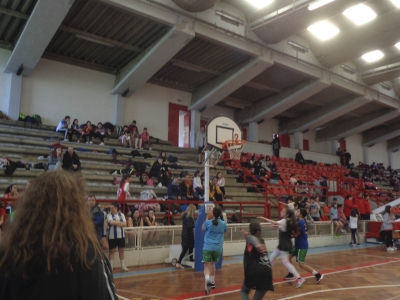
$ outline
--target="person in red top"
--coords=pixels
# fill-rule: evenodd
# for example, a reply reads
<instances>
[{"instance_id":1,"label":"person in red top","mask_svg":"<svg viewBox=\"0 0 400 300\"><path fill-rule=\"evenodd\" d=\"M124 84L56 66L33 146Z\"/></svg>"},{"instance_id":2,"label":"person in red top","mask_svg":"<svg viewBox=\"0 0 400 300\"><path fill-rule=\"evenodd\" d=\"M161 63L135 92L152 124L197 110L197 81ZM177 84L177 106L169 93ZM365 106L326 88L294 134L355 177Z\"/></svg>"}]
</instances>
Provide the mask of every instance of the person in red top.
<instances>
[{"instance_id":1,"label":"person in red top","mask_svg":"<svg viewBox=\"0 0 400 300\"><path fill-rule=\"evenodd\" d=\"M363 195L360 191L357 195L358 196L354 199L357 199L357 201L353 201L355 205L356 204L357 205L360 216L363 221L364 219L365 212L364 205Z\"/></svg>"},{"instance_id":2,"label":"person in red top","mask_svg":"<svg viewBox=\"0 0 400 300\"><path fill-rule=\"evenodd\" d=\"M150 140L150 136L148 132L147 133L147 128L144 128L143 133L141 135L141 140L139 140L139 148L142 148L142 144L143 146L147 143L150 151L151 149L152 151L152 145Z\"/></svg>"},{"instance_id":3,"label":"person in red top","mask_svg":"<svg viewBox=\"0 0 400 300\"><path fill-rule=\"evenodd\" d=\"M117 192L118 200L118 202L122 202L126 200L127 200L130 195L129 188L129 184L131 180L131 174L127 174L126 176L125 174L121 180L120 185Z\"/></svg>"},{"instance_id":4,"label":"person in red top","mask_svg":"<svg viewBox=\"0 0 400 300\"><path fill-rule=\"evenodd\" d=\"M364 198L362 202L364 207L364 211L363 220L370 220L371 209L370 207L369 196L368 194L364 194Z\"/></svg>"},{"instance_id":5,"label":"person in red top","mask_svg":"<svg viewBox=\"0 0 400 300\"><path fill-rule=\"evenodd\" d=\"M353 197L351 195L347 195L345 198L344 203L344 207L343 212L346 217L347 220L349 220L351 213L352 209L358 209L358 206L353 203Z\"/></svg>"},{"instance_id":6,"label":"person in red top","mask_svg":"<svg viewBox=\"0 0 400 300\"><path fill-rule=\"evenodd\" d=\"M87 121L86 125L83 128L83 134L82 132L83 141L87 144L92 144L92 138L94 134L94 128L92 126L90 121ZM87 142L86 138L89 137L89 141Z\"/></svg>"}]
</instances>

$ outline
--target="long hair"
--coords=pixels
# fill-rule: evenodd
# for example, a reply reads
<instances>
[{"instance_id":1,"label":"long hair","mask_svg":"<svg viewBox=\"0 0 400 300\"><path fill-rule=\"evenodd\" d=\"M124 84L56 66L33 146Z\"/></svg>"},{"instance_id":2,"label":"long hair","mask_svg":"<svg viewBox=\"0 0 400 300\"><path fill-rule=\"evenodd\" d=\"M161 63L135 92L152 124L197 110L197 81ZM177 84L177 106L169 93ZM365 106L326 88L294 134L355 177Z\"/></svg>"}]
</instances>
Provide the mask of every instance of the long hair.
<instances>
[{"instance_id":1,"label":"long hair","mask_svg":"<svg viewBox=\"0 0 400 300\"><path fill-rule=\"evenodd\" d=\"M186 217L189 218L190 218L194 219L194 215L196 208L193 204L190 204L187 208L185 212L186 213Z\"/></svg>"},{"instance_id":2,"label":"long hair","mask_svg":"<svg viewBox=\"0 0 400 300\"><path fill-rule=\"evenodd\" d=\"M354 209L352 209L351 212L351 217L355 218L356 216L357 218L357 211Z\"/></svg>"},{"instance_id":3,"label":"long hair","mask_svg":"<svg viewBox=\"0 0 400 300\"><path fill-rule=\"evenodd\" d=\"M13 186L17 185L16 184L12 184L8 186L5 191L4 194L5 195L9 193L11 193Z\"/></svg>"},{"instance_id":4,"label":"long hair","mask_svg":"<svg viewBox=\"0 0 400 300\"><path fill-rule=\"evenodd\" d=\"M222 214L222 210L219 206L215 206L213 209L214 220L213 218L212 223L215 226L219 225L218 224L218 220L221 216Z\"/></svg>"},{"instance_id":5,"label":"long hair","mask_svg":"<svg viewBox=\"0 0 400 300\"><path fill-rule=\"evenodd\" d=\"M297 222L295 218L295 214L293 210L289 210L288 208L285 208L287 216L287 232L289 232L294 236L296 237L298 235L299 231L298 223Z\"/></svg>"},{"instance_id":6,"label":"long hair","mask_svg":"<svg viewBox=\"0 0 400 300\"><path fill-rule=\"evenodd\" d=\"M131 174L126 174L125 176L124 174L120 182L120 186L118 186L122 189L127 179L131 177Z\"/></svg>"},{"instance_id":7,"label":"long hair","mask_svg":"<svg viewBox=\"0 0 400 300\"><path fill-rule=\"evenodd\" d=\"M386 205L384 211L384 215L386 213L390 214L391 212L391 206L390 205Z\"/></svg>"},{"instance_id":8,"label":"long hair","mask_svg":"<svg viewBox=\"0 0 400 300\"><path fill-rule=\"evenodd\" d=\"M58 157L57 156L57 149L60 148L61 148L61 154L60 154L62 158L63 151L62 147L58 147L54 148L51 152L51 156L54 158Z\"/></svg>"},{"instance_id":9,"label":"long hair","mask_svg":"<svg viewBox=\"0 0 400 300\"><path fill-rule=\"evenodd\" d=\"M249 230L250 228L250 233L254 236L258 238L261 244L264 244L264 241L261 235L261 227L259 223L257 222L251 222L250 225Z\"/></svg>"},{"instance_id":10,"label":"long hair","mask_svg":"<svg viewBox=\"0 0 400 300\"><path fill-rule=\"evenodd\" d=\"M32 278L39 274L54 274L62 270L73 270L73 264L81 264L83 268L88 269L102 254L88 211L85 195L85 182L74 174L64 171L48 171L38 176L19 199L19 207L13 221L9 225L0 245L0 268L3 274L12 273L25 279Z\"/></svg>"}]
</instances>

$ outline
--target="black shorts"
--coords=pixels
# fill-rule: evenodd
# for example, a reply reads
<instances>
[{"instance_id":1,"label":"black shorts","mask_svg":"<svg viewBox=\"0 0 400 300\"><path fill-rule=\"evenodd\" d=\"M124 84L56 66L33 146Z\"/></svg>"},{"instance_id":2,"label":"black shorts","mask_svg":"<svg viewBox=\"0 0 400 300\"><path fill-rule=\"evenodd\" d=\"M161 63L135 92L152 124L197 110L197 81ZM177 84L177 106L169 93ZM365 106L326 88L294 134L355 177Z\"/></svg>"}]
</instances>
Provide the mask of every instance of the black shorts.
<instances>
[{"instance_id":1,"label":"black shorts","mask_svg":"<svg viewBox=\"0 0 400 300\"><path fill-rule=\"evenodd\" d=\"M109 244L109 249L114 249L118 247L119 248L125 248L125 238L121 238L117 239L110 239L108 240Z\"/></svg>"},{"instance_id":2,"label":"black shorts","mask_svg":"<svg viewBox=\"0 0 400 300\"><path fill-rule=\"evenodd\" d=\"M204 148L205 147L198 147L198 153L201 154Z\"/></svg>"}]
</instances>

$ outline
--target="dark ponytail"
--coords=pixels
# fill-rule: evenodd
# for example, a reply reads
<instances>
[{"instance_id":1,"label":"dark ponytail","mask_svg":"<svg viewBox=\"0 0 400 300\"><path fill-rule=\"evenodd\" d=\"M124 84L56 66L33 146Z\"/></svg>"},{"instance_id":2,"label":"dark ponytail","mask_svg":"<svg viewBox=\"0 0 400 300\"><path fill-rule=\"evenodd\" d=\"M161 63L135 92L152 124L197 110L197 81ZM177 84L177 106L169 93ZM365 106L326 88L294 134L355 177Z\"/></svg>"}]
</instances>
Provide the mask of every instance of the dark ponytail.
<instances>
[{"instance_id":1,"label":"dark ponytail","mask_svg":"<svg viewBox=\"0 0 400 300\"><path fill-rule=\"evenodd\" d=\"M295 237L297 237L299 232L299 227L297 222L295 218L295 212L286 208L287 220L287 232L289 232Z\"/></svg>"},{"instance_id":2,"label":"dark ponytail","mask_svg":"<svg viewBox=\"0 0 400 300\"><path fill-rule=\"evenodd\" d=\"M126 180L131 177L131 174L129 173L125 175L124 174L120 182L120 188L123 188L123 184L124 185Z\"/></svg>"},{"instance_id":3,"label":"dark ponytail","mask_svg":"<svg viewBox=\"0 0 400 300\"><path fill-rule=\"evenodd\" d=\"M221 216L222 214L222 210L219 206L215 206L213 209L214 220L213 218L212 223L215 226L219 225L218 224L218 220Z\"/></svg>"},{"instance_id":4,"label":"dark ponytail","mask_svg":"<svg viewBox=\"0 0 400 300\"><path fill-rule=\"evenodd\" d=\"M259 223L257 222L254 222L250 223L250 232L253 236L257 237L261 244L264 244L264 241L261 235L261 227Z\"/></svg>"}]
</instances>

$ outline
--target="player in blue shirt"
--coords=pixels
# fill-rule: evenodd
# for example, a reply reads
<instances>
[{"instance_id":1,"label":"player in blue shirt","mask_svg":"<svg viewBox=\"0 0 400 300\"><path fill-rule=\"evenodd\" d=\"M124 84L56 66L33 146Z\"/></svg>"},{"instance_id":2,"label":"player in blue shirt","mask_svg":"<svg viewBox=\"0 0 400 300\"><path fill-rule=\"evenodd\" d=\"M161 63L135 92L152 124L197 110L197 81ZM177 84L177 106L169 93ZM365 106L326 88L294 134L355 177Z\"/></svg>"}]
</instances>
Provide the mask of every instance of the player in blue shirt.
<instances>
[{"instance_id":1,"label":"player in blue shirt","mask_svg":"<svg viewBox=\"0 0 400 300\"><path fill-rule=\"evenodd\" d=\"M218 206L213 207L213 213L214 219L210 220L206 220L202 228L205 233L204 235L203 258L204 267L205 283L205 292L209 294L211 288L215 288L215 284L214 280L215 276L215 264L219 259L221 255L224 241L224 234L227 230L227 226L225 222L220 219L222 213L222 209Z\"/></svg>"},{"instance_id":2,"label":"player in blue shirt","mask_svg":"<svg viewBox=\"0 0 400 300\"><path fill-rule=\"evenodd\" d=\"M293 257L295 257L299 267L313 274L316 279L316 283L320 283L324 276L322 275L306 264L305 265L305 260L308 248L308 227L307 223L304 218L307 216L307 212L305 208L301 208L298 218L298 225L300 229L297 237L295 237L295 245L290 253L290 258L289 256L290 262ZM284 279L289 280L294 279L294 275L289 272Z\"/></svg>"}]
</instances>

